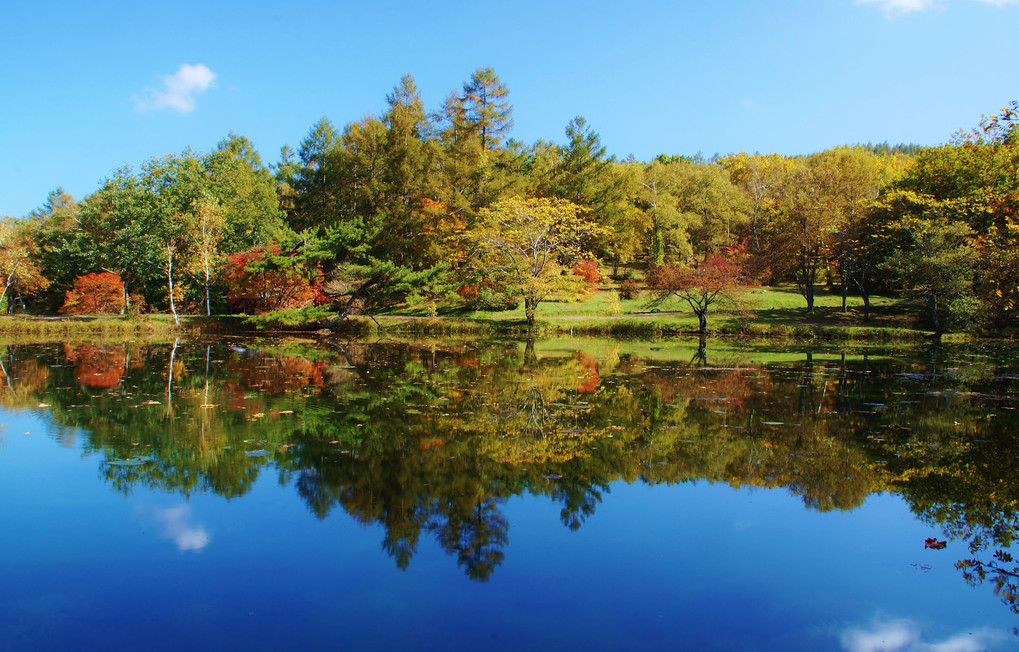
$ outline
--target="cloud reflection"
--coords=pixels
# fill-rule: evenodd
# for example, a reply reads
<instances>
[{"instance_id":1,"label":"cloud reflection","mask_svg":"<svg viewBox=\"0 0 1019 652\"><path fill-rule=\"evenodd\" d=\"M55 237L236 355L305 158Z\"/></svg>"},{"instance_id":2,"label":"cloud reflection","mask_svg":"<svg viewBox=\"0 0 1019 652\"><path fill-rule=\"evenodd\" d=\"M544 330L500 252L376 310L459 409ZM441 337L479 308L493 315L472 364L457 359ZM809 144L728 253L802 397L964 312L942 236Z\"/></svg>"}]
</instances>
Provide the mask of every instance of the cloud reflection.
<instances>
[{"instance_id":1,"label":"cloud reflection","mask_svg":"<svg viewBox=\"0 0 1019 652\"><path fill-rule=\"evenodd\" d=\"M1003 640L1003 634L986 628L956 634L940 642L925 642L918 625L908 620L900 619L884 622L878 622L867 628L852 627L845 630L841 636L841 646L848 652L977 652L988 649L993 642Z\"/></svg>"},{"instance_id":2,"label":"cloud reflection","mask_svg":"<svg viewBox=\"0 0 1019 652\"><path fill-rule=\"evenodd\" d=\"M189 506L183 505L176 507L155 510L154 516L163 528L162 536L172 540L181 552L188 551L201 551L210 543L211 538L203 526L191 523L191 511Z\"/></svg>"}]
</instances>

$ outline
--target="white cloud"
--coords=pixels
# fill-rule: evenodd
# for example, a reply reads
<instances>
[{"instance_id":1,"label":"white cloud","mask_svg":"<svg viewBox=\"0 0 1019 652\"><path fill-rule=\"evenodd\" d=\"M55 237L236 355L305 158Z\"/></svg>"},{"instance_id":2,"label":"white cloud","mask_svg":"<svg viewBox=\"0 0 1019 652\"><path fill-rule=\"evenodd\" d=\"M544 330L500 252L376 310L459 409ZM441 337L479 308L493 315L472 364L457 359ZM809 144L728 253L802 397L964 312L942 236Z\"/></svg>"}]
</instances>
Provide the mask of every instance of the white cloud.
<instances>
[{"instance_id":1,"label":"white cloud","mask_svg":"<svg viewBox=\"0 0 1019 652\"><path fill-rule=\"evenodd\" d=\"M875 623L868 628L849 628L842 633L840 643L846 652L977 652L988 649L991 644L1004 638L1002 633L984 628L957 634L939 642L929 643L924 641L919 626L909 620L895 620L891 621Z\"/></svg>"},{"instance_id":2,"label":"white cloud","mask_svg":"<svg viewBox=\"0 0 1019 652\"><path fill-rule=\"evenodd\" d=\"M162 537L173 540L179 551L200 551L210 543L211 538L202 525L196 525L189 522L191 517L189 506L184 505L177 507L156 510L154 515L156 519L163 527Z\"/></svg>"},{"instance_id":3,"label":"white cloud","mask_svg":"<svg viewBox=\"0 0 1019 652\"><path fill-rule=\"evenodd\" d=\"M216 79L216 74L204 64L184 64L172 75L164 76L162 87L158 89L148 87L143 89L141 94L133 97L137 109L143 111L155 110L167 108L184 113L189 113L195 109L195 95L212 87Z\"/></svg>"},{"instance_id":4,"label":"white cloud","mask_svg":"<svg viewBox=\"0 0 1019 652\"><path fill-rule=\"evenodd\" d=\"M942 0L854 0L858 4L867 4L876 5L890 17L916 12L922 12L943 6ZM999 7L1019 5L1019 0L972 0L974 1Z\"/></svg>"},{"instance_id":5,"label":"white cloud","mask_svg":"<svg viewBox=\"0 0 1019 652\"><path fill-rule=\"evenodd\" d=\"M925 11L934 8L937 4L936 0L856 0L857 4L874 4L879 6L887 15L892 16L900 15L915 12Z\"/></svg>"}]
</instances>

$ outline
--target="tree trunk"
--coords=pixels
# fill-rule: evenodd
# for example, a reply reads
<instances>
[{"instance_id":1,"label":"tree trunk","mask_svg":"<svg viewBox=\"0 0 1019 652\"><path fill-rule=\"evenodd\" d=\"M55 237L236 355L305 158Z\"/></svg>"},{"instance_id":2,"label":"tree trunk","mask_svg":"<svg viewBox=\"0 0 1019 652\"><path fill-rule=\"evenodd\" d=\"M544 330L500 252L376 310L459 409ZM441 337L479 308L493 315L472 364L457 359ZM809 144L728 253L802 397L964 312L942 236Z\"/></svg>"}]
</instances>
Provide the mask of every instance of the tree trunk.
<instances>
[{"instance_id":1,"label":"tree trunk","mask_svg":"<svg viewBox=\"0 0 1019 652\"><path fill-rule=\"evenodd\" d=\"M706 336L702 334L699 339L698 348L691 361L691 365L703 367L707 367L706 346L707 340Z\"/></svg>"},{"instance_id":2,"label":"tree trunk","mask_svg":"<svg viewBox=\"0 0 1019 652\"><path fill-rule=\"evenodd\" d=\"M206 252L204 256L205 285L205 289L207 312L207 316L211 317L210 287L210 269L208 252Z\"/></svg>"},{"instance_id":3,"label":"tree trunk","mask_svg":"<svg viewBox=\"0 0 1019 652\"><path fill-rule=\"evenodd\" d=\"M12 284L13 273L7 277L5 286L2 292L0 292L0 306L2 306L5 297L8 291Z\"/></svg>"},{"instance_id":4,"label":"tree trunk","mask_svg":"<svg viewBox=\"0 0 1019 652\"><path fill-rule=\"evenodd\" d=\"M536 321L536 307L538 304L537 300L526 296L524 300L525 306L525 316L528 326L534 326Z\"/></svg>"},{"instance_id":5,"label":"tree trunk","mask_svg":"<svg viewBox=\"0 0 1019 652\"><path fill-rule=\"evenodd\" d=\"M167 248L168 253L167 266L167 274L169 294L169 300L171 311L174 317L175 325L179 325L179 319L175 308L172 276L173 258L172 248L168 245Z\"/></svg>"},{"instance_id":6,"label":"tree trunk","mask_svg":"<svg viewBox=\"0 0 1019 652\"><path fill-rule=\"evenodd\" d=\"M698 332L702 337L707 334L707 309L703 309L705 310L695 311L698 318L699 329Z\"/></svg>"},{"instance_id":7,"label":"tree trunk","mask_svg":"<svg viewBox=\"0 0 1019 652\"><path fill-rule=\"evenodd\" d=\"M814 308L814 295L817 270L817 263L812 258L811 252L802 246L799 254L800 258L799 269L796 275L802 296L806 299L808 313L812 313Z\"/></svg>"},{"instance_id":8,"label":"tree trunk","mask_svg":"<svg viewBox=\"0 0 1019 652\"><path fill-rule=\"evenodd\" d=\"M932 296L929 301L930 316L931 318L934 331L933 335L935 339L940 340L945 330L945 320L939 318L938 313L938 302L937 297Z\"/></svg>"}]
</instances>

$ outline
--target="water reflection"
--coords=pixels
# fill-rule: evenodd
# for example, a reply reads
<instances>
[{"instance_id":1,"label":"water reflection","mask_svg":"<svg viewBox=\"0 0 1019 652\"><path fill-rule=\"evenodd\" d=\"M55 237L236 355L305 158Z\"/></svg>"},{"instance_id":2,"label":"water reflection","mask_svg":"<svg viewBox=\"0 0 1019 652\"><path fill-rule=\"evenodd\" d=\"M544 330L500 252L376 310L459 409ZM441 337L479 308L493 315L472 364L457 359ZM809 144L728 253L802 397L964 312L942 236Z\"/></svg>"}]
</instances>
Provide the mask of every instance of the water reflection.
<instances>
[{"instance_id":1,"label":"water reflection","mask_svg":"<svg viewBox=\"0 0 1019 652\"><path fill-rule=\"evenodd\" d=\"M180 552L199 552L211 543L211 538L204 526L192 522L191 508L186 504L173 507L153 509L149 515L153 520L161 526L161 536L174 542Z\"/></svg>"},{"instance_id":2,"label":"water reflection","mask_svg":"<svg viewBox=\"0 0 1019 652\"><path fill-rule=\"evenodd\" d=\"M849 652L904 652L908 651L953 652L978 652L989 649L994 644L1007 639L1006 633L983 628L960 632L938 642L926 642L920 626L910 620L891 620L872 624L868 627L851 627L844 631L840 639L843 649Z\"/></svg>"},{"instance_id":3,"label":"water reflection","mask_svg":"<svg viewBox=\"0 0 1019 652\"><path fill-rule=\"evenodd\" d=\"M3 350L0 406L44 411L53 422L53 437L98 455L103 479L122 493L142 486L186 497L204 491L235 498L247 494L259 476L268 473L293 489L318 519L340 510L360 522L384 526L382 546L401 569L410 565L423 535L434 538L471 579L486 581L506 557L510 526L502 506L512 496L528 493L556 502L564 527L577 530L594 515L611 482L675 483L704 480L740 487L788 488L813 510L852 510L876 491L901 493L914 511L949 539L966 543L969 554L957 564L967 582L987 582L1010 608L1017 610L1016 564L1007 551L1018 528L1019 483L1010 469L1018 458L1015 369L983 353L929 349L916 355L788 354L710 350L703 340L691 349L635 352L623 344L600 343L584 350L558 350L540 342L479 345L330 343L268 342L224 344L10 346ZM164 532L181 550L200 551L212 540L182 507L159 516Z\"/></svg>"}]
</instances>

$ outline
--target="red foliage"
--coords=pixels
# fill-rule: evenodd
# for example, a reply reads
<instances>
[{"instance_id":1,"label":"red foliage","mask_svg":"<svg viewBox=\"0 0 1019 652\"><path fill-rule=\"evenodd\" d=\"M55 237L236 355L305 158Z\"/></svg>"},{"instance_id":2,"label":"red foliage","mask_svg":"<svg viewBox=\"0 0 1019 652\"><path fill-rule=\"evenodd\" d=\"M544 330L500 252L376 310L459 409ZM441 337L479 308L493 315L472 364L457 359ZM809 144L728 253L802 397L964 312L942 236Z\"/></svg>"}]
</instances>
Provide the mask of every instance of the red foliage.
<instances>
[{"instance_id":1,"label":"red foliage","mask_svg":"<svg viewBox=\"0 0 1019 652\"><path fill-rule=\"evenodd\" d=\"M257 314L290 308L298 308L327 301L322 291L322 273L320 268L311 272L303 261L296 261L286 268L277 261L267 261L266 257L280 257L280 249L276 244L265 247L258 247L229 256L224 268L224 276L230 288L227 293L227 300L234 309L249 314Z\"/></svg>"},{"instance_id":2,"label":"red foliage","mask_svg":"<svg viewBox=\"0 0 1019 652\"><path fill-rule=\"evenodd\" d=\"M618 291L620 298L625 299L639 299L642 291L639 282L633 279L625 279L620 283Z\"/></svg>"},{"instance_id":3,"label":"red foliage","mask_svg":"<svg viewBox=\"0 0 1019 652\"><path fill-rule=\"evenodd\" d=\"M597 390L600 380L600 376L597 359L588 354L578 352L573 356L586 371L587 374L582 383L577 388L577 393L591 393Z\"/></svg>"},{"instance_id":4,"label":"red foliage","mask_svg":"<svg viewBox=\"0 0 1019 652\"><path fill-rule=\"evenodd\" d=\"M687 302L698 318L700 334L706 333L709 307L719 301L734 302L737 294L750 283L740 264L717 254L708 254L694 267L662 266L649 270L647 277L648 288L655 294L651 305L659 305L674 295Z\"/></svg>"},{"instance_id":5,"label":"red foliage","mask_svg":"<svg viewBox=\"0 0 1019 652\"><path fill-rule=\"evenodd\" d=\"M601 273L597 262L590 259L585 259L576 264L572 270L574 274L583 278L587 284L585 291L589 293L593 292L601 279Z\"/></svg>"},{"instance_id":6,"label":"red foliage","mask_svg":"<svg viewBox=\"0 0 1019 652\"><path fill-rule=\"evenodd\" d=\"M101 272L88 274L77 277L73 285L73 289L66 292L65 301L59 312L63 314L86 314L119 313L124 307L124 285L119 275L111 272Z\"/></svg>"},{"instance_id":7,"label":"red foliage","mask_svg":"<svg viewBox=\"0 0 1019 652\"><path fill-rule=\"evenodd\" d=\"M65 356L67 360L73 363L75 375L79 382L88 387L99 389L106 389L118 386L123 376L125 367L125 355L122 347L114 347L80 344L82 345L65 345Z\"/></svg>"},{"instance_id":8,"label":"red foliage","mask_svg":"<svg viewBox=\"0 0 1019 652\"><path fill-rule=\"evenodd\" d=\"M475 283L468 283L460 286L456 291L458 295L468 301L477 299L479 295L479 284Z\"/></svg>"},{"instance_id":9,"label":"red foliage","mask_svg":"<svg viewBox=\"0 0 1019 652\"><path fill-rule=\"evenodd\" d=\"M681 296L688 294L714 294L738 288L749 284L741 265L723 256L716 254L707 254L695 267L691 268L668 265L656 267L650 270L647 276L647 286L658 293L675 293Z\"/></svg>"}]
</instances>

